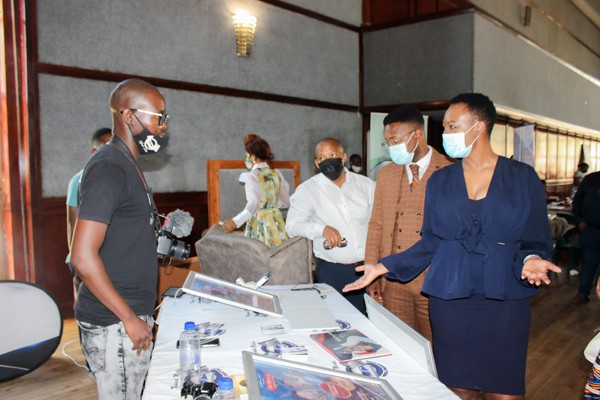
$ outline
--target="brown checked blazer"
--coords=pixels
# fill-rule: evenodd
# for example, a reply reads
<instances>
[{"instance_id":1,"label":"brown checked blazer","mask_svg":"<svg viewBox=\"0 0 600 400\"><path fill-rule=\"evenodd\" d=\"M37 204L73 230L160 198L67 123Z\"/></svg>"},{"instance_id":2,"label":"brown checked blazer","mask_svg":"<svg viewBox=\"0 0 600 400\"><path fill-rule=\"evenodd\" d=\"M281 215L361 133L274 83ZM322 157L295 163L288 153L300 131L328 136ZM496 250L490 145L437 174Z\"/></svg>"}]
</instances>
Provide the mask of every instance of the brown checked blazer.
<instances>
[{"instance_id":1,"label":"brown checked blazer","mask_svg":"<svg viewBox=\"0 0 600 400\"><path fill-rule=\"evenodd\" d=\"M365 264L375 264L381 258L406 249L420 239L420 231L423 220L422 215L424 207L424 199L426 183L433 172L450 164L453 162L432 148L432 156L430 164L415 191L402 200L402 192L410 190L405 166L401 166L391 163L382 168L378 173L372 211L368 229L365 254ZM407 218L402 227L402 233L396 239L407 244L401 249L393 249L394 243L395 226L397 221L397 214L402 208L419 209L420 211L411 218Z\"/></svg>"},{"instance_id":2,"label":"brown checked blazer","mask_svg":"<svg viewBox=\"0 0 600 400\"><path fill-rule=\"evenodd\" d=\"M383 257L401 252L410 247L421 238L421 229L423 222L423 218L426 183L433 172L450 164L451 161L432 148L432 158L428 167L414 191L410 191L406 167L391 163L382 168L378 174L371 217L369 223L365 256L365 263L373 264ZM428 298L420 292L427 273L427 268L410 282L403 283L385 278L381 279L383 303L386 308L430 341L432 336L428 310Z\"/></svg>"}]
</instances>

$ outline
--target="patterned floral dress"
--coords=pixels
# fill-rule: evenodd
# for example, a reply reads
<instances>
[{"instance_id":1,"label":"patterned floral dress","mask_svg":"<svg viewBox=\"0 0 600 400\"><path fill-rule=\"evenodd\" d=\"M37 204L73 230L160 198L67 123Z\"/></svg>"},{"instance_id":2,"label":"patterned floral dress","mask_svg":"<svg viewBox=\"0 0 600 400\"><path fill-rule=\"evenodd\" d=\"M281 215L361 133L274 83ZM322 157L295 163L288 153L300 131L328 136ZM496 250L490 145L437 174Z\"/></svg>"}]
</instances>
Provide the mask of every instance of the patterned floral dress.
<instances>
[{"instance_id":1,"label":"patterned floral dress","mask_svg":"<svg viewBox=\"0 0 600 400\"><path fill-rule=\"evenodd\" d=\"M278 195L281 183L280 178L276 171L269 168L261 168L256 176L258 180L261 194L260 207L258 211L246 222L245 236L254 238L263 242L270 247L274 247L282 243L289 238L286 232L285 225L282 215L278 207Z\"/></svg>"}]
</instances>

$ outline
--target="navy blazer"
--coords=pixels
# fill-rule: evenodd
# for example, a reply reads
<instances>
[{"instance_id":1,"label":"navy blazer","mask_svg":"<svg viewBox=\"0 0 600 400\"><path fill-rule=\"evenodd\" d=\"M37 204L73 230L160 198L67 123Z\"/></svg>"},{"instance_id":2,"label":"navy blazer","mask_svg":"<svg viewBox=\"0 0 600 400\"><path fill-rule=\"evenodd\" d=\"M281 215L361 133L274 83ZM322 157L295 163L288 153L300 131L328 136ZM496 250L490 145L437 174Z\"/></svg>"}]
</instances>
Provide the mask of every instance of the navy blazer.
<instances>
[{"instance_id":1,"label":"navy blazer","mask_svg":"<svg viewBox=\"0 0 600 400\"><path fill-rule=\"evenodd\" d=\"M491 299L520 299L530 297L537 289L521 278L524 257L534 254L548 260L552 247L544 187L535 170L526 164L499 156L479 217L475 215L468 195L461 161L437 171L429 179L426 190L424 221L421 240L404 252L391 255L380 260L389 271L389 277L403 281L411 280L431 263L422 291L427 294L444 299L453 299L469 297L475 294L482 294Z\"/></svg>"}]
</instances>

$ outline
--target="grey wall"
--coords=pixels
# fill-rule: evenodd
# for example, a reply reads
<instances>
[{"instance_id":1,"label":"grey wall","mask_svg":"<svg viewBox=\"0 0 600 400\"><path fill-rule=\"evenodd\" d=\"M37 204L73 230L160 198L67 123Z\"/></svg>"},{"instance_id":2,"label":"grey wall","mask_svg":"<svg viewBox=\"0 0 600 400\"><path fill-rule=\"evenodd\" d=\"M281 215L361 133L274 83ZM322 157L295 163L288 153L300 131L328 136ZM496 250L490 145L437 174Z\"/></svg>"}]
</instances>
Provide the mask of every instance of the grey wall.
<instances>
[{"instance_id":1,"label":"grey wall","mask_svg":"<svg viewBox=\"0 0 600 400\"><path fill-rule=\"evenodd\" d=\"M585 76L529 42L492 22L476 13L472 13L397 27L365 34L364 38L365 48L365 106L448 100L457 94L467 91L477 91L487 94L495 103L526 112L596 130L600 129L600 114L597 109L600 102L600 81Z\"/></svg>"},{"instance_id":2,"label":"grey wall","mask_svg":"<svg viewBox=\"0 0 600 400\"><path fill-rule=\"evenodd\" d=\"M142 3L131 0L107 0L83 3L75 0L37 1L39 62L168 79L354 106L358 109L359 61L357 33L258 1L212 0L146 0ZM244 155L242 139L247 132L257 132L267 139L278 159L301 160L303 180L312 175L312 147L322 136L335 136L345 141L349 153L362 151L362 121L356 113L199 93L161 89L166 98L168 111L173 117L169 122L170 143L165 155L150 156L143 161L149 181L156 192L166 192L206 190L205 159L241 159ZM41 75L39 83L43 197L64 196L69 177L84 165L89 155L89 138L97 127L111 124L107 103L109 94L116 83L46 75ZM231 13L240 5L258 18L253 50L250 58L236 57ZM336 11L330 7L328 12L338 18L353 21L361 11L360 1L344 2L351 12ZM297 5L317 8L318 1L293 1Z\"/></svg>"},{"instance_id":3,"label":"grey wall","mask_svg":"<svg viewBox=\"0 0 600 400\"><path fill-rule=\"evenodd\" d=\"M447 18L427 21L366 33L363 38L364 48L364 102L366 106L424 102L448 99L461 92L471 90L473 69L473 27L471 15L460 15Z\"/></svg>"},{"instance_id":4,"label":"grey wall","mask_svg":"<svg viewBox=\"0 0 600 400\"><path fill-rule=\"evenodd\" d=\"M535 0L536 7L532 9L530 26L524 26L522 22L524 14L525 0L471 0L472 3L489 13L499 20L532 40L551 53L591 75L600 78L600 59L593 53L600 54L600 30L574 6L571 1L563 0ZM562 28L550 20L550 18L558 21ZM538 7L542 9L546 15L539 11Z\"/></svg>"},{"instance_id":5,"label":"grey wall","mask_svg":"<svg viewBox=\"0 0 600 400\"><path fill-rule=\"evenodd\" d=\"M141 163L148 181L155 192L206 191L206 159L244 159L243 135L250 132L259 132L269 143L278 160L300 160L302 179L306 179L313 174L314 145L324 136L334 136L343 141L349 154L362 151L362 120L356 113L328 110L269 102L243 99L159 88L166 99L168 112L171 116L168 132L171 137L167 149L159 154L141 157ZM43 193L45 197L65 196L68 179L84 165L90 154L90 136L97 127L111 125L108 99L113 83L44 75L40 78L41 129Z\"/></svg>"},{"instance_id":6,"label":"grey wall","mask_svg":"<svg viewBox=\"0 0 600 400\"><path fill-rule=\"evenodd\" d=\"M475 15L475 33L474 90L489 94L496 103L543 116L600 131L600 114L597 109L600 102L600 81L588 79L533 45L501 29L486 19Z\"/></svg>"}]
</instances>

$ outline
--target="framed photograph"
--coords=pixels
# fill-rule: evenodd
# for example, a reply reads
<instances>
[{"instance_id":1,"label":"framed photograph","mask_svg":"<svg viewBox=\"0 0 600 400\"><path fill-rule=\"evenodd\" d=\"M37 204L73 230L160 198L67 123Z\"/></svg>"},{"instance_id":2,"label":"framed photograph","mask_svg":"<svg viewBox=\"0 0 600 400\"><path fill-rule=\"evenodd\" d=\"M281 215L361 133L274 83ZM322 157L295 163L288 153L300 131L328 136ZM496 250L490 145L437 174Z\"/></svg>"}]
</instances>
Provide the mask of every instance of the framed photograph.
<instances>
[{"instance_id":1,"label":"framed photograph","mask_svg":"<svg viewBox=\"0 0 600 400\"><path fill-rule=\"evenodd\" d=\"M402 400L401 396L395 391L387 380L341 371L335 370L249 352L243 350L242 355L245 375L250 399L272 400L279 399L304 399L331 400L340 398L354 400L370 399L375 400Z\"/></svg>"},{"instance_id":2,"label":"framed photograph","mask_svg":"<svg viewBox=\"0 0 600 400\"><path fill-rule=\"evenodd\" d=\"M182 288L184 292L211 300L268 315L283 318L283 312L278 298L274 295L240 286L226 281L204 275L198 272L190 271L186 280Z\"/></svg>"},{"instance_id":3,"label":"framed photograph","mask_svg":"<svg viewBox=\"0 0 600 400\"><path fill-rule=\"evenodd\" d=\"M368 318L374 324L419 364L437 378L438 377L431 342L405 323L367 294L364 297Z\"/></svg>"}]
</instances>

